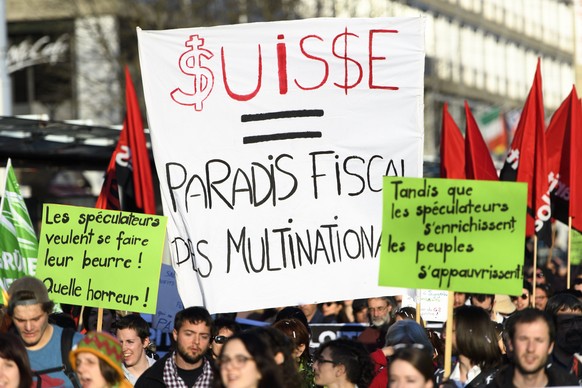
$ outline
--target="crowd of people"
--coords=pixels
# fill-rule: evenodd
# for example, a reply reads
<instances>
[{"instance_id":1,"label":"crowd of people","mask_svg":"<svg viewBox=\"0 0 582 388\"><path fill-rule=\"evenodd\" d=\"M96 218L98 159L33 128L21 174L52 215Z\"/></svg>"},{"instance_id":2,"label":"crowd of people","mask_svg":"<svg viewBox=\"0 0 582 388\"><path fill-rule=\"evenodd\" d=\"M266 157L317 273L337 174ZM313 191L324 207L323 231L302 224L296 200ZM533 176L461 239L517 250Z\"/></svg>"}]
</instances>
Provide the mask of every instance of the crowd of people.
<instances>
[{"instance_id":1,"label":"crowd of people","mask_svg":"<svg viewBox=\"0 0 582 388\"><path fill-rule=\"evenodd\" d=\"M96 331L96 313L89 308L77 313L53 313L54 305L43 282L33 277L24 277L14 281L8 291L8 299L0 335L0 387L118 387L187 387L341 388L432 387L534 387L582 385L582 299L577 280L573 289L556 293L539 282L534 289L528 280L524 281L522 294L518 296L455 293L453 317L439 332L428 328L413 306L402 306L402 296L387 296L312 305L291 306L254 313L253 318L264 320L260 326L242 327L234 318L236 314L211 315L204 307L194 306L178 312L175 317L170 351L159 358L151 341L149 324L138 313L121 315L114 311L106 311L101 330ZM312 324L319 322L363 322L363 329L357 338L338 338L322 343L316 348L311 347ZM450 340L453 350L452 371L445 377L445 343ZM452 324L452 338L446 338L446 327Z\"/></svg>"}]
</instances>

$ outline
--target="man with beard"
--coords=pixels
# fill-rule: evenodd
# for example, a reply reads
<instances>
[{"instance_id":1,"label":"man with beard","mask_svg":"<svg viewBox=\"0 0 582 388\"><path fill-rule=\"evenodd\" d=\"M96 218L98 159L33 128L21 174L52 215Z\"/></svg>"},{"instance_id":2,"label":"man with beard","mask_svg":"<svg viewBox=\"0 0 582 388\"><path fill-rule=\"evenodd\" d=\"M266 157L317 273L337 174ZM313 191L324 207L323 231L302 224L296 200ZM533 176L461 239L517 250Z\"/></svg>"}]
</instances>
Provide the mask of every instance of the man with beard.
<instances>
[{"instance_id":1,"label":"man with beard","mask_svg":"<svg viewBox=\"0 0 582 388\"><path fill-rule=\"evenodd\" d=\"M135 384L135 388L166 387L176 388L189 387L203 388L211 387L213 379L213 369L206 355L212 339L212 320L207 310L202 307L190 307L177 313L175 317L173 333L173 337L175 344L175 350L167 354L142 374Z\"/></svg>"},{"instance_id":2,"label":"man with beard","mask_svg":"<svg viewBox=\"0 0 582 388\"><path fill-rule=\"evenodd\" d=\"M555 328L553 321L545 312L532 308L528 308L518 312L510 318L508 324L509 344L512 355L511 364L500 370L492 383L487 387L498 387L502 388L511 387L523 388L534 387L578 386L576 378L560 368L547 362L554 346Z\"/></svg>"},{"instance_id":3,"label":"man with beard","mask_svg":"<svg viewBox=\"0 0 582 388\"><path fill-rule=\"evenodd\" d=\"M364 344L368 351L371 352L384 347L385 337L389 327L392 323L392 314L393 306L395 303L392 297L374 297L368 299L368 316L370 323L370 327L366 328L358 337L358 341Z\"/></svg>"}]
</instances>

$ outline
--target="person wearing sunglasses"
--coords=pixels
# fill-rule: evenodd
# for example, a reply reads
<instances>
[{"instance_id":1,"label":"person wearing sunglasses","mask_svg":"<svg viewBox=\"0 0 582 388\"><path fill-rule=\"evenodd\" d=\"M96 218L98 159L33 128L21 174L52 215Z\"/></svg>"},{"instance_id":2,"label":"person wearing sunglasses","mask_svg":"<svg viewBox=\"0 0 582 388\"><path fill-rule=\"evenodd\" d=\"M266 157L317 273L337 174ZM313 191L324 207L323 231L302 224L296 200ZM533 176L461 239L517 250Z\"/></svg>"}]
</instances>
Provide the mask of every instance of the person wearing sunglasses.
<instances>
[{"instance_id":1,"label":"person wearing sunglasses","mask_svg":"<svg viewBox=\"0 0 582 388\"><path fill-rule=\"evenodd\" d=\"M329 388L344 388L369 387L373 374L374 367L371 359L364 346L358 342L344 338L339 338L322 344L316 353L314 361L313 368L315 375L315 384Z\"/></svg>"},{"instance_id":2,"label":"person wearing sunglasses","mask_svg":"<svg viewBox=\"0 0 582 388\"><path fill-rule=\"evenodd\" d=\"M271 345L255 332L251 331L244 331L230 337L226 342L222 348L221 353L216 362L220 372L220 381L215 380L215 388L236 388L240 387L251 388L265 388L284 387L284 382L281 369L277 366Z\"/></svg>"},{"instance_id":3,"label":"person wearing sunglasses","mask_svg":"<svg viewBox=\"0 0 582 388\"><path fill-rule=\"evenodd\" d=\"M230 319L224 318L218 318L214 321L213 330L213 338L209 348L211 348L210 355L212 359L216 360L220 354L223 346L226 342L228 338L241 331L239 324L234 321Z\"/></svg>"},{"instance_id":4,"label":"person wearing sunglasses","mask_svg":"<svg viewBox=\"0 0 582 388\"><path fill-rule=\"evenodd\" d=\"M322 323L336 323L340 322L340 314L344 308L344 301L335 301L331 302L321 303L321 310L324 317Z\"/></svg>"},{"instance_id":5,"label":"person wearing sunglasses","mask_svg":"<svg viewBox=\"0 0 582 388\"><path fill-rule=\"evenodd\" d=\"M517 311L520 311L531 306L532 300L531 301L532 287L530 282L524 281L522 290L522 294L518 296L512 296L511 299L515 306Z\"/></svg>"}]
</instances>

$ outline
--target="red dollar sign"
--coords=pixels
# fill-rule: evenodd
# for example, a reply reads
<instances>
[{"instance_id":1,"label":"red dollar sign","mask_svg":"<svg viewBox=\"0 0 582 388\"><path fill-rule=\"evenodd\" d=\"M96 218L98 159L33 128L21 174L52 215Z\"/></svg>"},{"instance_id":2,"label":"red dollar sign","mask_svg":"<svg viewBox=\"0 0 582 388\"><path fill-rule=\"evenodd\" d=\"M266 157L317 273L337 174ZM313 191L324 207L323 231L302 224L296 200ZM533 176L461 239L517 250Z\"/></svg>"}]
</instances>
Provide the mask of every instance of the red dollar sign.
<instances>
[{"instance_id":1,"label":"red dollar sign","mask_svg":"<svg viewBox=\"0 0 582 388\"><path fill-rule=\"evenodd\" d=\"M347 56L348 50L348 36L359 38L356 34L352 33L348 33L347 27L344 32L336 36L333 41L332 48L333 55L338 58L344 60L344 77L343 84L335 83L334 81L334 85L340 88L344 89L344 92L347 96L348 92L348 89L354 88L356 86L361 82L363 75L363 70L361 65L355 60ZM357 66L358 74L357 80L351 84L348 84L349 78L349 70L348 61L351 62ZM338 54L336 50L336 44L337 44L343 36L343 54Z\"/></svg>"},{"instance_id":2,"label":"red dollar sign","mask_svg":"<svg viewBox=\"0 0 582 388\"><path fill-rule=\"evenodd\" d=\"M179 63L180 70L185 74L194 77L193 82L193 93L185 92L179 88L174 89L171 93L171 98L180 105L193 106L196 111L202 111L203 107L203 102L209 95L213 89L214 81L214 76L211 70L201 64L202 58L208 60L213 57L212 52L204 48L204 39L196 35L191 35L184 45L190 48L180 56Z\"/></svg>"}]
</instances>

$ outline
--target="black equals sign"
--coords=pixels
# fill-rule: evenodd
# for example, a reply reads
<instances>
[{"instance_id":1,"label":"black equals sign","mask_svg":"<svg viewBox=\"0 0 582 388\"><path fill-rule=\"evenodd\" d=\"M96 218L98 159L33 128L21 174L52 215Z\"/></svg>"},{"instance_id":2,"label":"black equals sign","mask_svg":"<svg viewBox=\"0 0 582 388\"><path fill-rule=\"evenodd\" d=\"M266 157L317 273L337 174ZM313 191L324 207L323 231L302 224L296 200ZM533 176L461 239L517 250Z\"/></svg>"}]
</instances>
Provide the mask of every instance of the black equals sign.
<instances>
[{"instance_id":1,"label":"black equals sign","mask_svg":"<svg viewBox=\"0 0 582 388\"><path fill-rule=\"evenodd\" d=\"M250 122L271 120L292 118L311 117L322 117L325 112L321 109L312 109L310 110L293 110L253 114L245 114L241 116L241 123ZM250 144L269 141L296 139L305 138L322 138L322 131L303 131L301 132L292 132L278 133L263 135L247 136L243 137L243 144Z\"/></svg>"}]
</instances>

